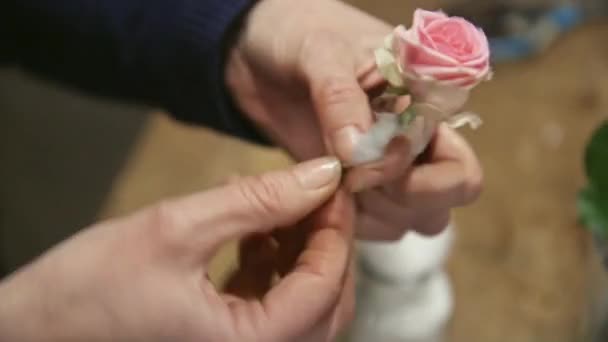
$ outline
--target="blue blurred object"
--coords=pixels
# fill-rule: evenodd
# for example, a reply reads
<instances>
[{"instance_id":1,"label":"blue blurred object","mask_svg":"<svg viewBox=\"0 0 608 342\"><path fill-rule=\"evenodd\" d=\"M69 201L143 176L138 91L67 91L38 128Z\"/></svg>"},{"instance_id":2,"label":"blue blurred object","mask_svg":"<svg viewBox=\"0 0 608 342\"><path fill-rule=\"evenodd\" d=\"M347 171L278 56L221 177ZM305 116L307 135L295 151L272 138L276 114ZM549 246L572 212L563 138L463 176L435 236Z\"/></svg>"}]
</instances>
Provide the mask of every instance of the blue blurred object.
<instances>
[{"instance_id":1,"label":"blue blurred object","mask_svg":"<svg viewBox=\"0 0 608 342\"><path fill-rule=\"evenodd\" d=\"M489 41L493 62L499 62L522 59L543 51L559 37L563 34L573 29L585 21L585 12L581 6L577 5L564 5L545 12L539 17L523 32L504 37L498 37L490 38Z\"/></svg>"}]
</instances>

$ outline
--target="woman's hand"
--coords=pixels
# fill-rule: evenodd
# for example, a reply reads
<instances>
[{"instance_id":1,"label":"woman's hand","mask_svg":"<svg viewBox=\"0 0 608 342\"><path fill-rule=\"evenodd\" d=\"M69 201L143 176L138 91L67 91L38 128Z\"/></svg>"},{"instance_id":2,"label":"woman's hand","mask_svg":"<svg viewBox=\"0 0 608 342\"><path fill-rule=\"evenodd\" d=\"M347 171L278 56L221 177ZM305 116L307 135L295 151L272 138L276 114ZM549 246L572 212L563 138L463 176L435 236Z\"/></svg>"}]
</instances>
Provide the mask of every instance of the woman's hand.
<instances>
[{"instance_id":1,"label":"woman's hand","mask_svg":"<svg viewBox=\"0 0 608 342\"><path fill-rule=\"evenodd\" d=\"M351 244L352 205L347 201L334 199L322 207L334 194L340 181L341 168L334 158L322 158L285 170L240 180L227 186L157 204L129 216L94 225L53 249L0 284L0 341L235 341L326 341L333 337L340 326L346 320L344 306L352 307L352 299L342 295L353 291L345 291ZM306 221L309 234L293 268L274 286L259 299L244 298L217 291L207 276L207 264L220 245L230 239L288 229L312 213Z\"/></svg>"},{"instance_id":2,"label":"woman's hand","mask_svg":"<svg viewBox=\"0 0 608 342\"><path fill-rule=\"evenodd\" d=\"M333 154L346 163L352 161L354 148L362 133L368 130L374 121L369 100L380 93L386 85L376 68L373 52L391 30L391 26L340 1L330 0L265 0L259 2L249 14L227 64L226 79L234 98L247 115L259 126L261 130L298 160L304 160L326 154ZM350 189L357 192L357 236L364 239L385 240L399 239L409 229L431 234L441 231L447 222L451 208L468 204L477 197L481 187L482 177L480 165L472 150L460 136L446 127L440 127L423 163L412 164L409 147L406 143L397 141L388 147L385 159L370 166L354 168L347 173L346 182Z\"/></svg>"}]
</instances>

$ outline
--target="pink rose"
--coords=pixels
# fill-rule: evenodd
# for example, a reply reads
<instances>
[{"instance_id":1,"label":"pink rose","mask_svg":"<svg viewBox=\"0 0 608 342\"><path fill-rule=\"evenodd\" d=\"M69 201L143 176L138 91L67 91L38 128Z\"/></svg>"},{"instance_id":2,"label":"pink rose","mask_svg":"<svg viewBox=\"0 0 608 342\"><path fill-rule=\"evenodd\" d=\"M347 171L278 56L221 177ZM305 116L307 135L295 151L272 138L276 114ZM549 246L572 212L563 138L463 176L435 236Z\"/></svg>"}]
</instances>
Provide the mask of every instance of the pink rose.
<instances>
[{"instance_id":1,"label":"pink rose","mask_svg":"<svg viewBox=\"0 0 608 342\"><path fill-rule=\"evenodd\" d=\"M457 17L448 17L445 13L427 11L419 9L415 11L413 25L408 31L402 25L396 28L393 37L393 49L400 71L407 80L409 89L415 100L429 102L446 111L458 110L467 100L469 90L490 76L489 49L487 38L483 32L465 19Z\"/></svg>"}]
</instances>

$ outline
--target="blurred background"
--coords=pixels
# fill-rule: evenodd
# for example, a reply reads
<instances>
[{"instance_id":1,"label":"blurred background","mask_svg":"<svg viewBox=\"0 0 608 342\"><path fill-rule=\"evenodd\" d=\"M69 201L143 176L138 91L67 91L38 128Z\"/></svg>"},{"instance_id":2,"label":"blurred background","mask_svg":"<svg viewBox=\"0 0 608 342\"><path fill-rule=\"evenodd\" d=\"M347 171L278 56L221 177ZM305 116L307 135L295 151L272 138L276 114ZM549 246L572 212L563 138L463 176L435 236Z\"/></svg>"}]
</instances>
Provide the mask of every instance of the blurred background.
<instances>
[{"instance_id":1,"label":"blurred background","mask_svg":"<svg viewBox=\"0 0 608 342\"><path fill-rule=\"evenodd\" d=\"M466 16L484 27L491 37L495 51L495 79L476 90L468 107L484 117L485 124L477 131L462 130L477 151L486 171L485 193L475 205L455 211L458 239L449 264L456 295L456 312L449 328L452 342L492 341L553 342L582 340L601 319L608 298L606 277L589 231L579 223L576 204L578 193L586 184L582 158L591 134L608 115L608 21L603 20L607 0L588 0L573 2L557 0L426 0L350 0L355 5L396 25L410 19L413 8L443 9L449 13ZM1 70L0 79L0 266L5 273L16 269L52 245L98 219L123 214L165 197L193 192L221 183L232 174L251 174L275 168L290 162L282 152L253 146L198 128L178 125L160 113L81 97L12 70ZM234 248L229 246L219 255L213 267L214 276L220 280L234 261Z\"/></svg>"}]
</instances>

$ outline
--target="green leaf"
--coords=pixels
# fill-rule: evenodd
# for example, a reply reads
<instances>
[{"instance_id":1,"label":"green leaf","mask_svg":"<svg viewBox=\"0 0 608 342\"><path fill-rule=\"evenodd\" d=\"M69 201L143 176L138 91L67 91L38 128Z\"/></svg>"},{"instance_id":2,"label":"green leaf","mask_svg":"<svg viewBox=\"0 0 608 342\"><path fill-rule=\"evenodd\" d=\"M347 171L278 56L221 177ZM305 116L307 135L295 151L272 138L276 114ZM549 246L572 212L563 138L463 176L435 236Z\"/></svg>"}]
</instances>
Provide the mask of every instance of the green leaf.
<instances>
[{"instance_id":1,"label":"green leaf","mask_svg":"<svg viewBox=\"0 0 608 342\"><path fill-rule=\"evenodd\" d=\"M590 141L587 146L585 154L585 170L590 183L596 190L602 193L608 193L608 121L602 124L594 133Z\"/></svg>"},{"instance_id":2,"label":"green leaf","mask_svg":"<svg viewBox=\"0 0 608 342\"><path fill-rule=\"evenodd\" d=\"M400 70L394 57L391 51L381 48L374 51L377 66L380 73L387 81L390 85L396 88L401 88L405 86L405 82Z\"/></svg>"},{"instance_id":3,"label":"green leaf","mask_svg":"<svg viewBox=\"0 0 608 342\"><path fill-rule=\"evenodd\" d=\"M578 212L583 224L591 230L595 234L603 238L608 238L608 193L601 191L594 187L590 186L580 192L577 203Z\"/></svg>"}]
</instances>

